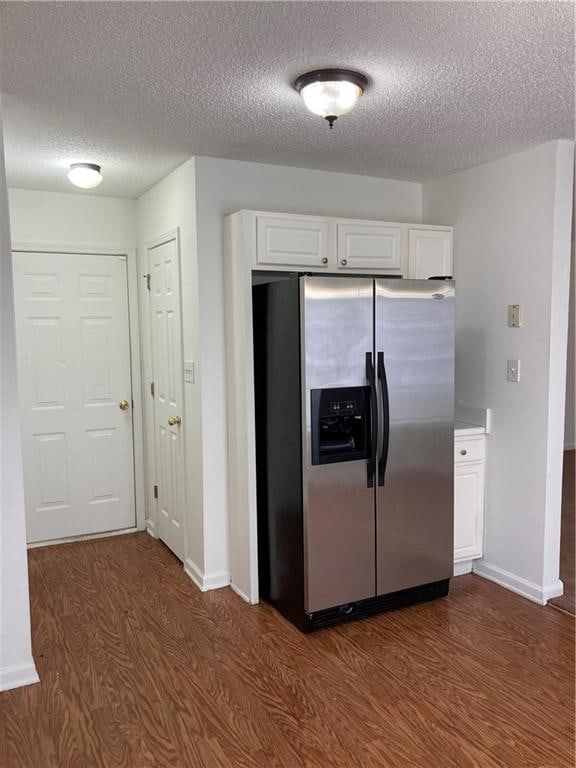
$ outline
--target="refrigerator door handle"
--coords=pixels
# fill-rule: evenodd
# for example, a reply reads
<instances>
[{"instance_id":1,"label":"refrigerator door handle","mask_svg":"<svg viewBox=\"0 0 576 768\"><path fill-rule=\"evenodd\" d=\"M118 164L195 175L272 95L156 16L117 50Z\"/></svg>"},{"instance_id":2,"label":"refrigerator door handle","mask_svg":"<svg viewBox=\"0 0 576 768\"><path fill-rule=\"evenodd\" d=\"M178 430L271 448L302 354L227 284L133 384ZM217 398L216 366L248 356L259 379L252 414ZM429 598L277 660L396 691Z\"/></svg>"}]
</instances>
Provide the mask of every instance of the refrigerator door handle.
<instances>
[{"instance_id":1,"label":"refrigerator door handle","mask_svg":"<svg viewBox=\"0 0 576 768\"><path fill-rule=\"evenodd\" d=\"M389 446L390 420L388 386L383 352L378 352L377 361L378 380L380 385L381 393L383 417L382 438L382 444L380 457L378 461L378 486L385 486L385 476L388 458Z\"/></svg>"},{"instance_id":2,"label":"refrigerator door handle","mask_svg":"<svg viewBox=\"0 0 576 768\"><path fill-rule=\"evenodd\" d=\"M372 358L372 353L366 352L366 378L370 387L370 402L371 422L370 445L370 454L367 463L367 487L371 489L374 485L374 479L376 468L378 441L378 402L377 395L376 376Z\"/></svg>"}]
</instances>

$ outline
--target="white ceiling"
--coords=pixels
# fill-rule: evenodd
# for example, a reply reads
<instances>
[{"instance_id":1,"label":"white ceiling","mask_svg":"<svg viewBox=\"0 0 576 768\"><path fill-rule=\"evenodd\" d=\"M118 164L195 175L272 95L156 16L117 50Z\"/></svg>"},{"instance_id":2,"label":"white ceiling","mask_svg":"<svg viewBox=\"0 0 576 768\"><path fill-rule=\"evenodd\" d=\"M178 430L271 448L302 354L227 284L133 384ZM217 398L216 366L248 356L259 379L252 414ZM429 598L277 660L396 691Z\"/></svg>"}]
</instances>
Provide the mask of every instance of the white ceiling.
<instances>
[{"instance_id":1,"label":"white ceiling","mask_svg":"<svg viewBox=\"0 0 576 768\"><path fill-rule=\"evenodd\" d=\"M443 175L549 139L574 136L574 5L569 2L62 2L1 2L1 79L9 185L71 192L63 171L69 162L86 160L103 164L104 181L95 192L106 195L138 196L191 155L206 155L415 180ZM307 112L291 84L299 73L324 66L352 67L368 74L372 83L355 110L338 121L332 132L322 119Z\"/></svg>"}]
</instances>

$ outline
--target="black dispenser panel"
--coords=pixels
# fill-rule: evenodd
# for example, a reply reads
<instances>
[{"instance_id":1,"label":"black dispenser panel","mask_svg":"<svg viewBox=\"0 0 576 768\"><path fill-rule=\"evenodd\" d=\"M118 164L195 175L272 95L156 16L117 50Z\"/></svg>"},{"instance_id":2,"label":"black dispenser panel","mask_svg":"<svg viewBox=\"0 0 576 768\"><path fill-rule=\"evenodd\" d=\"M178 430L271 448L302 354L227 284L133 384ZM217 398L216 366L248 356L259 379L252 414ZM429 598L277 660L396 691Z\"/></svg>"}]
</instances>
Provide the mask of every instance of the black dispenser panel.
<instances>
[{"instance_id":1,"label":"black dispenser panel","mask_svg":"<svg viewBox=\"0 0 576 768\"><path fill-rule=\"evenodd\" d=\"M311 411L312 465L343 462L369 458L371 441L370 428L370 387L356 387L319 389L311 390Z\"/></svg>"}]
</instances>

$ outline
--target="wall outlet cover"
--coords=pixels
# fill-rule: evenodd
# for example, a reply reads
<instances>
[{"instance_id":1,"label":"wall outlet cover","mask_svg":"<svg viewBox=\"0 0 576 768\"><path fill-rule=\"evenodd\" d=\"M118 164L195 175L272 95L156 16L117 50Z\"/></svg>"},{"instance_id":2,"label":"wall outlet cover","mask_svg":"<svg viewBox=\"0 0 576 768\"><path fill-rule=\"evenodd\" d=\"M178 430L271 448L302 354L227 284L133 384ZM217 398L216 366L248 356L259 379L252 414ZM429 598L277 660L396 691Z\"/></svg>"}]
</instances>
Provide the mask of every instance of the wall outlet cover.
<instances>
[{"instance_id":1,"label":"wall outlet cover","mask_svg":"<svg viewBox=\"0 0 576 768\"><path fill-rule=\"evenodd\" d=\"M514 328L521 327L522 322L521 311L521 304L509 304L508 307L508 326Z\"/></svg>"},{"instance_id":2,"label":"wall outlet cover","mask_svg":"<svg viewBox=\"0 0 576 768\"><path fill-rule=\"evenodd\" d=\"M520 380L520 359L507 359L507 382L518 383Z\"/></svg>"},{"instance_id":3,"label":"wall outlet cover","mask_svg":"<svg viewBox=\"0 0 576 768\"><path fill-rule=\"evenodd\" d=\"M194 361L186 360L184 362L184 379L185 383L191 384L195 384L195 366Z\"/></svg>"}]
</instances>

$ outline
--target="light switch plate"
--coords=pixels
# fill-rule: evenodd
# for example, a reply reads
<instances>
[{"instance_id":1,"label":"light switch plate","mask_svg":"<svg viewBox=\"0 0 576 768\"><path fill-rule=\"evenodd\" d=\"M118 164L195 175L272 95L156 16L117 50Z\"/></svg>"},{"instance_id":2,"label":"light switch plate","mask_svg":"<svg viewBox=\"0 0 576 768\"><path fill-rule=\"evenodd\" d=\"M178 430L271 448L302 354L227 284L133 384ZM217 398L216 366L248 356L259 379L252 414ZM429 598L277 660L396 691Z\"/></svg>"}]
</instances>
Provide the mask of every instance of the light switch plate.
<instances>
[{"instance_id":1,"label":"light switch plate","mask_svg":"<svg viewBox=\"0 0 576 768\"><path fill-rule=\"evenodd\" d=\"M195 366L194 361L186 360L184 362L184 379L185 383L191 384L195 384Z\"/></svg>"},{"instance_id":2,"label":"light switch plate","mask_svg":"<svg viewBox=\"0 0 576 768\"><path fill-rule=\"evenodd\" d=\"M522 322L521 311L521 304L512 304L508 306L508 326L512 328L516 328L521 327Z\"/></svg>"},{"instance_id":3,"label":"light switch plate","mask_svg":"<svg viewBox=\"0 0 576 768\"><path fill-rule=\"evenodd\" d=\"M518 383L520 380L520 360L516 359L507 359L507 382Z\"/></svg>"}]
</instances>

